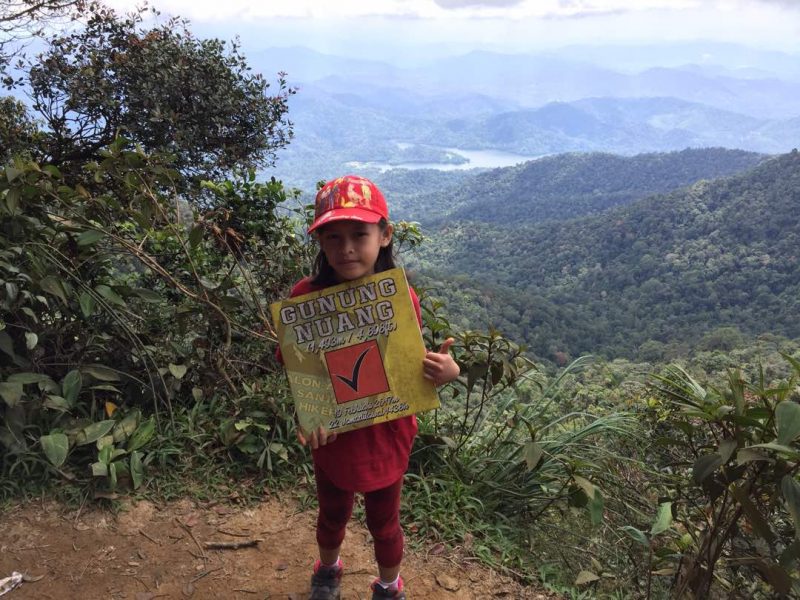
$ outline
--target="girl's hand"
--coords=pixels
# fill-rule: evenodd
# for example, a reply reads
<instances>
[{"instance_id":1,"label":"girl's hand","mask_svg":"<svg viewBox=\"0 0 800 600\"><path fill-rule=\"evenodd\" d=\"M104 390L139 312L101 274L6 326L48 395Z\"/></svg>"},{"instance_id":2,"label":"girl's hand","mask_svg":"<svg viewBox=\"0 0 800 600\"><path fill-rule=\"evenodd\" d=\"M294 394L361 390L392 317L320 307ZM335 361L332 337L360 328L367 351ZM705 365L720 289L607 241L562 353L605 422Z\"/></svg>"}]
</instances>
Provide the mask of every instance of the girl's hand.
<instances>
[{"instance_id":1,"label":"girl's hand","mask_svg":"<svg viewBox=\"0 0 800 600\"><path fill-rule=\"evenodd\" d=\"M454 342L454 338L448 338L441 346L438 352L428 351L423 361L424 377L432 381L437 387L447 383L456 379L460 373L460 368L453 358L449 353L449 348Z\"/></svg>"},{"instance_id":2,"label":"girl's hand","mask_svg":"<svg viewBox=\"0 0 800 600\"><path fill-rule=\"evenodd\" d=\"M310 444L313 449L317 449L321 446L324 446L335 441L337 438L337 432L328 432L323 426L319 426L317 430L313 431L308 435L302 428L298 427L296 431L298 441L304 446Z\"/></svg>"}]
</instances>

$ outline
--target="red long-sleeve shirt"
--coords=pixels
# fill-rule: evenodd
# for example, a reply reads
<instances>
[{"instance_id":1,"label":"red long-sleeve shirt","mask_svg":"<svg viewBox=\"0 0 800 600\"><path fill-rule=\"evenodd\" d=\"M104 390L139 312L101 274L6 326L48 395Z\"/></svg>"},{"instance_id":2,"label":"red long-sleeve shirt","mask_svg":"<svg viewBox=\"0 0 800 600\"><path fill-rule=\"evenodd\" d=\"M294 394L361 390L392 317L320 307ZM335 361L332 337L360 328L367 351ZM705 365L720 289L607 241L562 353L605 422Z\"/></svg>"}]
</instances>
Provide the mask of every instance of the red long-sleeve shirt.
<instances>
[{"instance_id":1,"label":"red long-sleeve shirt","mask_svg":"<svg viewBox=\"0 0 800 600\"><path fill-rule=\"evenodd\" d=\"M338 487L342 489L363 492L372 491L386 487L397 481L407 470L410 451L418 428L415 416L411 415L400 419L379 423L338 434L337 440L311 451L316 468L322 469L329 479ZM323 289L325 286L316 286L311 283L310 278L304 278L295 284L289 297L293 297ZM421 328L422 324L419 300L413 289L409 288L412 303ZM282 358L279 348L276 355L282 363Z\"/></svg>"}]
</instances>

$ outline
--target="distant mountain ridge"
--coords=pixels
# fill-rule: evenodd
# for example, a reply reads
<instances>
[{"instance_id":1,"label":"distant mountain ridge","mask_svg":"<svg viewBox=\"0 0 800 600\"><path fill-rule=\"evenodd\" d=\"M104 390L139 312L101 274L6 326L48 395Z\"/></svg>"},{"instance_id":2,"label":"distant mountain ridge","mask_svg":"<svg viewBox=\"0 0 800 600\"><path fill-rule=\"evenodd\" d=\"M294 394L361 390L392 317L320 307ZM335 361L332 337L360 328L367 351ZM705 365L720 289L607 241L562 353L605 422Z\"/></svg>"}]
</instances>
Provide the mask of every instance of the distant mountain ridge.
<instances>
[{"instance_id":1,"label":"distant mountain ridge","mask_svg":"<svg viewBox=\"0 0 800 600\"><path fill-rule=\"evenodd\" d=\"M585 60L590 59L596 64L629 72L639 72L657 64L667 67L683 68L687 65L694 65L699 69L724 70L730 73L735 71L769 73L788 79L796 81L800 80L800 64L795 56L779 51L756 48L740 44L699 40L695 42L612 45L576 44L560 48L557 52L561 57L576 60Z\"/></svg>"},{"instance_id":2,"label":"distant mountain ridge","mask_svg":"<svg viewBox=\"0 0 800 600\"><path fill-rule=\"evenodd\" d=\"M633 99L591 98L568 104L554 103L540 108L480 114L451 118L444 112L449 105L448 98L429 99L420 116L407 109L402 112L387 108L404 101L399 96L395 103L390 90L384 90L383 109L369 94L338 97L313 86L291 101L291 112L295 124L296 136L289 148L279 155L278 173L293 185L304 183L308 185L329 174L348 170L347 163L353 161L390 163L401 156L403 162L413 162L416 151L427 160L431 149L452 148L498 150L531 156L572 152L609 152L628 155L708 147L738 148L763 153L778 153L790 151L800 138L800 118L781 121L757 119L671 98L639 98ZM485 98L473 96L475 106L487 107ZM400 151L399 142L410 147ZM377 175L367 169L365 175Z\"/></svg>"},{"instance_id":3,"label":"distant mountain ridge","mask_svg":"<svg viewBox=\"0 0 800 600\"><path fill-rule=\"evenodd\" d=\"M664 193L692 184L701 179L713 179L750 169L767 158L762 154L719 148L705 148L666 153L650 153L627 157L607 153L565 154L547 157L512 167L485 172L466 179L457 187L444 192L420 193L416 198L404 200L396 210L402 217L419 221L428 226L457 221L518 225L539 223L552 220L565 220L600 213L614 206L630 203L657 193ZM393 191L390 181L387 194Z\"/></svg>"},{"instance_id":4,"label":"distant mountain ridge","mask_svg":"<svg viewBox=\"0 0 800 600\"><path fill-rule=\"evenodd\" d=\"M644 98L588 98L569 103L551 103L539 108L446 121L442 127L431 130L426 141L452 145L498 149L525 154L541 154L574 151L603 151L625 154L653 151L665 151L691 147L718 146L770 153L788 152L800 137L797 121L793 119L779 121L755 118L673 98L648 97Z\"/></svg>"},{"instance_id":5,"label":"distant mountain ridge","mask_svg":"<svg viewBox=\"0 0 800 600\"><path fill-rule=\"evenodd\" d=\"M800 338L800 196L800 153L796 151L764 161L747 172L715 180L702 180L687 188L653 196L593 216L529 225L449 221L427 234L436 241L422 250L420 260L411 264L434 281L445 281L440 290L458 318L479 321L487 318L506 334L529 344L534 352L550 359L555 351L634 357L646 345L667 351L671 347L694 344L705 334L721 327L734 327L749 335L770 333Z\"/></svg>"},{"instance_id":6,"label":"distant mountain ridge","mask_svg":"<svg viewBox=\"0 0 800 600\"><path fill-rule=\"evenodd\" d=\"M535 108L554 101L569 102L589 97L671 97L761 118L791 118L800 116L796 98L800 96L800 67L795 66L799 58L782 53L758 51L736 45L712 45L714 63L707 63L708 53L701 52L699 46L681 54L686 61L664 65L666 51L655 52L649 47L628 49L629 53L650 51L650 64L645 60L630 63L636 70L621 70L619 66L625 63L618 52L615 57L599 48L571 52L567 49L537 54L506 54L477 50L464 55L433 59L426 64L413 67L400 67L376 60L348 58L324 54L303 47L266 49L251 55L254 67L269 75L278 70L287 71L289 83L302 85L313 83L331 92L360 92L371 87L394 87L412 91L418 96L477 94L529 108ZM734 59L727 62L724 52L729 52ZM726 65L730 66L715 70L710 67Z\"/></svg>"}]
</instances>

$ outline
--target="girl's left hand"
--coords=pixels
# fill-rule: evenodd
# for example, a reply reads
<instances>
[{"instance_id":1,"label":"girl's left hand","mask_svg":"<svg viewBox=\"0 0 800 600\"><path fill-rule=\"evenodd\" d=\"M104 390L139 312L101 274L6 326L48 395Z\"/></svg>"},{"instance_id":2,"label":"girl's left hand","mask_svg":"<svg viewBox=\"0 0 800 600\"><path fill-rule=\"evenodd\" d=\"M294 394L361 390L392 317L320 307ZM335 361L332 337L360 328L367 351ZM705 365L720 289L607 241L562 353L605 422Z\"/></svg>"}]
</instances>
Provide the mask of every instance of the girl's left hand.
<instances>
[{"instance_id":1,"label":"girl's left hand","mask_svg":"<svg viewBox=\"0 0 800 600\"><path fill-rule=\"evenodd\" d=\"M449 348L456 341L452 338L448 338L441 346L438 352L428 351L423 360L424 377L432 381L438 387L456 379L460 373L460 368L453 358L449 353Z\"/></svg>"},{"instance_id":2,"label":"girl's left hand","mask_svg":"<svg viewBox=\"0 0 800 600\"><path fill-rule=\"evenodd\" d=\"M308 434L303 429L298 426L296 432L298 440L302 446L310 445L315 450L322 446L326 445L335 441L337 437L337 432L329 432L322 426Z\"/></svg>"}]
</instances>

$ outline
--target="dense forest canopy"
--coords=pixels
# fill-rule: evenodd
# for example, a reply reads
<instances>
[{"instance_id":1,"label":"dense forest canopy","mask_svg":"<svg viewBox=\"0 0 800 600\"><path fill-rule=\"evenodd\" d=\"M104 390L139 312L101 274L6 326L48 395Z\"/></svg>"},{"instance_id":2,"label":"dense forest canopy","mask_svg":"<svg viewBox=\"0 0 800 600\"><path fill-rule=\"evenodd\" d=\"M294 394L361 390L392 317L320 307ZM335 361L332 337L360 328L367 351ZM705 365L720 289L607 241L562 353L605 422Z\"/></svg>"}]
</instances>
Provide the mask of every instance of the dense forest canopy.
<instances>
[{"instance_id":1,"label":"dense forest canopy","mask_svg":"<svg viewBox=\"0 0 800 600\"><path fill-rule=\"evenodd\" d=\"M703 179L710 179L742 171L758 164L765 156L756 153L718 148L705 148L666 153L650 153L627 157L603 153L572 153L550 156L509 167L468 176L451 173L438 173L436 177L400 171L397 175L392 171L377 178L393 196L393 212L400 218L418 221L426 227L456 221L472 221L501 224L531 224L551 220L562 220L601 212L616 205L626 204L651 194L668 192Z\"/></svg>"},{"instance_id":2,"label":"dense forest canopy","mask_svg":"<svg viewBox=\"0 0 800 600\"><path fill-rule=\"evenodd\" d=\"M488 292L447 292L462 314L477 319L487 317L504 332L528 343L535 354L551 358L556 350L575 355L588 352L633 357L644 344L688 344L718 327L734 327L749 335L771 332L793 338L800 335L796 318L800 288L800 266L798 259L800 155L795 151L764 162L744 174L704 181L668 194L659 194L591 216L541 224L523 222L524 211L517 224L499 224L495 213L472 204L471 220L445 222L427 233L437 240L436 248L426 247L415 266L428 276L468 280L473 288L486 284ZM575 157L565 157L564 168L567 173L576 163ZM606 181L617 181L612 170L604 171ZM519 201L503 210L506 215L515 211Z\"/></svg>"}]
</instances>

